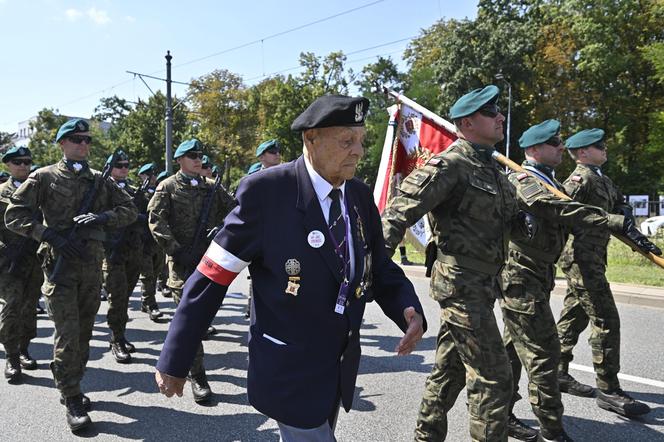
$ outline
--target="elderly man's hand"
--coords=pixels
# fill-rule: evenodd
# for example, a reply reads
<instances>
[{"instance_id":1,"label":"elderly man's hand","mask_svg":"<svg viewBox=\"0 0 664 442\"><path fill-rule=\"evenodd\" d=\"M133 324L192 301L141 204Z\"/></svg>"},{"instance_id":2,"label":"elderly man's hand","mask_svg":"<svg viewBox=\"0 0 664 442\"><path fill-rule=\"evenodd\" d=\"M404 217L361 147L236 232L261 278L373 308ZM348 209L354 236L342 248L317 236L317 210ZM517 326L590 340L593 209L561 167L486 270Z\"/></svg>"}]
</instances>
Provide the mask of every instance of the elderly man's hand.
<instances>
[{"instance_id":1,"label":"elderly man's hand","mask_svg":"<svg viewBox=\"0 0 664 442\"><path fill-rule=\"evenodd\" d=\"M408 328L404 336L400 341L395 350L400 355L406 355L412 352L422 337L424 332L423 325L423 319L421 315L415 311L414 307L409 307L404 310L404 317L408 326Z\"/></svg>"},{"instance_id":2,"label":"elderly man's hand","mask_svg":"<svg viewBox=\"0 0 664 442\"><path fill-rule=\"evenodd\" d=\"M157 370L155 374L155 379L160 392L161 393L170 398L175 394L180 397L184 396L183 395L183 389L186 379L184 378L177 378L161 372Z\"/></svg>"}]
</instances>

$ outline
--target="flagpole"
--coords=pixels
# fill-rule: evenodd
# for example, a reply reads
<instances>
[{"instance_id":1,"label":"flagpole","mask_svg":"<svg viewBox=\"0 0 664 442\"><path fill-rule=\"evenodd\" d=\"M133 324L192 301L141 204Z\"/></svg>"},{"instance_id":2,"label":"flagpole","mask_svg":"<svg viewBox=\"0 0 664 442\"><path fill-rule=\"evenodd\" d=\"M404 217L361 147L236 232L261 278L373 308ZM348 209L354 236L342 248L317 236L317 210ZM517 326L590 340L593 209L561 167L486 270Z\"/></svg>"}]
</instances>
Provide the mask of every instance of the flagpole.
<instances>
[{"instance_id":1,"label":"flagpole","mask_svg":"<svg viewBox=\"0 0 664 442\"><path fill-rule=\"evenodd\" d=\"M421 113L425 117L431 120L438 125L444 128L450 132L456 134L456 128L453 124L409 98L404 95L383 86L383 91L386 95L390 96L400 103L406 104L408 106Z\"/></svg>"},{"instance_id":2,"label":"flagpole","mask_svg":"<svg viewBox=\"0 0 664 442\"><path fill-rule=\"evenodd\" d=\"M395 175L395 171L396 157L398 148L398 144L402 129L403 124L402 113L401 114L402 108L398 103L397 117L398 115L397 123L397 127L394 136L392 146L392 160L390 165L391 167L389 177L390 181L386 198L386 203L390 204L389 203L392 197L394 187L394 183L392 181Z\"/></svg>"}]
</instances>

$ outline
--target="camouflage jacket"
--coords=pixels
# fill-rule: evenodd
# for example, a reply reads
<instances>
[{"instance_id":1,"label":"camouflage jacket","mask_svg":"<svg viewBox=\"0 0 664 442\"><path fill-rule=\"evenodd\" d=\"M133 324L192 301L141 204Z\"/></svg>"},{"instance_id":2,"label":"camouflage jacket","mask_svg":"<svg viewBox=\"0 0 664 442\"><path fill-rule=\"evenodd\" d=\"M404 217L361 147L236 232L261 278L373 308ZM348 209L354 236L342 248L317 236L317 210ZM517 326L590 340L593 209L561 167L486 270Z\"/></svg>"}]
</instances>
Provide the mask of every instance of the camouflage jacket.
<instances>
[{"instance_id":1,"label":"camouflage jacket","mask_svg":"<svg viewBox=\"0 0 664 442\"><path fill-rule=\"evenodd\" d=\"M383 214L383 231L388 252L392 254L404 235L406 229L427 213L438 250L438 255L432 276L432 296L437 299L454 296L452 287L436 288L435 280L441 277L435 273L444 273L448 279L454 280L455 268L460 267L496 277L505 262L510 233L518 211L514 189L491 155L494 149L490 147L474 145L460 138L443 152L434 156L421 168L415 170L403 180L397 194ZM433 293L437 291L448 291L448 293Z\"/></svg>"},{"instance_id":2,"label":"camouflage jacket","mask_svg":"<svg viewBox=\"0 0 664 442\"><path fill-rule=\"evenodd\" d=\"M38 245L37 241L27 239L13 232L6 227L4 220L4 215L10 202L10 198L17 189L14 180L11 178L0 185L0 269L4 269L5 265L8 264L10 260L5 251L10 252L17 252L17 248L21 248L21 264L30 262L35 263L37 260L35 253Z\"/></svg>"},{"instance_id":3,"label":"camouflage jacket","mask_svg":"<svg viewBox=\"0 0 664 442\"><path fill-rule=\"evenodd\" d=\"M153 237L157 243L168 255L172 255L178 250L184 247L190 247L194 241L194 237L203 205L210 188L214 185L214 181L200 177L196 178L198 185L194 186L181 171L160 183L148 205L148 224ZM234 200L223 187L215 195L204 232L222 224L225 217L236 204ZM207 243L203 237L198 243L204 243L202 252L207 248Z\"/></svg>"},{"instance_id":4,"label":"camouflage jacket","mask_svg":"<svg viewBox=\"0 0 664 442\"><path fill-rule=\"evenodd\" d=\"M104 244L107 259L111 258L116 262L125 261L129 259L137 260L142 258L143 246L146 238L147 224L147 206L148 202L145 198L144 192L139 191L139 189L125 182L124 185L118 184L121 189L129 195L138 212L137 219L130 225L117 229L107 229L106 241Z\"/></svg>"},{"instance_id":5,"label":"camouflage jacket","mask_svg":"<svg viewBox=\"0 0 664 442\"><path fill-rule=\"evenodd\" d=\"M513 285L521 285L528 288L528 297L535 297L539 301L548 299L549 292L553 289L555 272L554 264L560 255L572 227L588 229L598 232L621 231L624 220L624 216L608 214L598 207L585 205L576 201L562 200L547 190L540 179L524 173L511 173L508 178L515 187L519 205L527 222L528 228L515 230L509 245L509 257L503 273L503 285L506 289ZM564 192L562 185L551 176L546 175L556 187Z\"/></svg>"},{"instance_id":6,"label":"camouflage jacket","mask_svg":"<svg viewBox=\"0 0 664 442\"><path fill-rule=\"evenodd\" d=\"M5 221L8 228L17 233L41 241L44 230L49 227L59 232L66 231L74 226L73 218L77 215L86 192L101 179L101 173L94 170L86 169L77 174L69 170L63 160L55 164L41 168L30 174L28 178L10 198L11 203L5 214ZM112 180L105 180L99 187L91 212L99 214L104 212L109 218L104 227L110 229L122 227L131 223L136 219L137 211L128 194L121 190ZM106 238L102 228L97 226L78 229L81 237L87 240L88 247L102 248L101 242ZM43 222L34 219L33 214L37 210L42 210Z\"/></svg>"}]
</instances>

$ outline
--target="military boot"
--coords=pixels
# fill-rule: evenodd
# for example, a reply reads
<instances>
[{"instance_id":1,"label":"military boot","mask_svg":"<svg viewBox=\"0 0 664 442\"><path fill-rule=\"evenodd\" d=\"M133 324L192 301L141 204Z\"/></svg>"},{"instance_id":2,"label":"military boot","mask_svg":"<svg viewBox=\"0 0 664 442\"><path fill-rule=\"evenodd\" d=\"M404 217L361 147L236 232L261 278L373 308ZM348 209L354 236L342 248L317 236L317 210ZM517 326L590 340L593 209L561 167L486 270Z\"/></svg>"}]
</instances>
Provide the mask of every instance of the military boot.
<instances>
[{"instance_id":1,"label":"military boot","mask_svg":"<svg viewBox=\"0 0 664 442\"><path fill-rule=\"evenodd\" d=\"M81 393L81 400L83 407L85 411L90 411L91 409L91 400L85 395ZM64 396L62 394L60 397L60 404L65 405L66 400Z\"/></svg>"},{"instance_id":2,"label":"military boot","mask_svg":"<svg viewBox=\"0 0 664 442\"><path fill-rule=\"evenodd\" d=\"M207 330L207 332L204 336L202 340L207 340L212 336L217 334L218 332L218 330L213 326L209 326Z\"/></svg>"},{"instance_id":3,"label":"military boot","mask_svg":"<svg viewBox=\"0 0 664 442\"><path fill-rule=\"evenodd\" d=\"M520 420L513 414L510 414L508 420L508 435L513 438L524 441L533 442L537 440L538 435L538 431L530 427Z\"/></svg>"},{"instance_id":4,"label":"military boot","mask_svg":"<svg viewBox=\"0 0 664 442\"><path fill-rule=\"evenodd\" d=\"M149 316L152 321L155 321L163 316L163 314L156 305L150 306L146 305L142 305L141 310L146 313L149 313Z\"/></svg>"},{"instance_id":5,"label":"military boot","mask_svg":"<svg viewBox=\"0 0 664 442\"><path fill-rule=\"evenodd\" d=\"M131 356L127 350L123 342L119 340L117 341L111 341L110 346L111 352L115 359L119 363L131 363Z\"/></svg>"},{"instance_id":6,"label":"military boot","mask_svg":"<svg viewBox=\"0 0 664 442\"><path fill-rule=\"evenodd\" d=\"M86 411L82 402L82 393L75 396L65 398L66 414L67 423L69 426L71 431L74 432L81 430L89 426L92 422Z\"/></svg>"},{"instance_id":7,"label":"military boot","mask_svg":"<svg viewBox=\"0 0 664 442\"><path fill-rule=\"evenodd\" d=\"M627 394L620 388L609 391L603 391L598 389L596 401L599 407L607 410L612 411L627 417L634 417L643 415L650 412L650 407L646 404L635 400Z\"/></svg>"},{"instance_id":8,"label":"military boot","mask_svg":"<svg viewBox=\"0 0 664 442\"><path fill-rule=\"evenodd\" d=\"M539 433L539 435L537 439L537 442L573 442L573 439L570 437L563 431L562 433L556 436L552 436L547 434L544 432Z\"/></svg>"},{"instance_id":9,"label":"military boot","mask_svg":"<svg viewBox=\"0 0 664 442\"><path fill-rule=\"evenodd\" d=\"M124 344L125 350L126 348L127 353L134 353L136 350L135 346L131 343L125 338L124 337L119 340Z\"/></svg>"},{"instance_id":10,"label":"military boot","mask_svg":"<svg viewBox=\"0 0 664 442\"><path fill-rule=\"evenodd\" d=\"M19 383L21 376L21 367L20 363L19 354L6 354L6 364L4 374L9 383Z\"/></svg>"},{"instance_id":11,"label":"military boot","mask_svg":"<svg viewBox=\"0 0 664 442\"><path fill-rule=\"evenodd\" d=\"M172 292L170 288L166 286L163 286L163 288L161 290L162 297L163 296L167 298L171 298L172 296Z\"/></svg>"},{"instance_id":12,"label":"military boot","mask_svg":"<svg viewBox=\"0 0 664 442\"><path fill-rule=\"evenodd\" d=\"M588 385L583 384L574 379L570 374L563 372L559 372L558 379L560 391L573 395L583 397L593 397L594 395L595 389Z\"/></svg>"},{"instance_id":13,"label":"military boot","mask_svg":"<svg viewBox=\"0 0 664 442\"><path fill-rule=\"evenodd\" d=\"M26 345L21 347L19 354L19 361L22 368L28 370L34 370L38 368L37 361L31 357L28 351L28 346Z\"/></svg>"},{"instance_id":14,"label":"military boot","mask_svg":"<svg viewBox=\"0 0 664 442\"><path fill-rule=\"evenodd\" d=\"M204 403L210 400L212 396L212 392L206 377L206 373L204 372L197 374L188 376L188 380L190 381L195 402L198 403Z\"/></svg>"}]
</instances>

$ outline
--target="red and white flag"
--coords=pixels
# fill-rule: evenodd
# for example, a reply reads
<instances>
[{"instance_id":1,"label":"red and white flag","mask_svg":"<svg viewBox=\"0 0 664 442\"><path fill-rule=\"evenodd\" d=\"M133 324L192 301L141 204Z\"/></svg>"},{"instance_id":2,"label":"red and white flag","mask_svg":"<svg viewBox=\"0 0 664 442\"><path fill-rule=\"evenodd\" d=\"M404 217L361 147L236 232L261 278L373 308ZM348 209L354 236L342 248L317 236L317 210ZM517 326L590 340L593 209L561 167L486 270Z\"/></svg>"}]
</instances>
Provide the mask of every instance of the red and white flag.
<instances>
[{"instance_id":1,"label":"red and white flag","mask_svg":"<svg viewBox=\"0 0 664 442\"><path fill-rule=\"evenodd\" d=\"M430 157L443 151L457 139L452 123L447 123L444 127L406 104L399 104L389 108L390 118L377 178L374 190L374 199L380 213L384 210L402 179L412 172L416 168L420 167L426 163Z\"/></svg>"}]
</instances>

